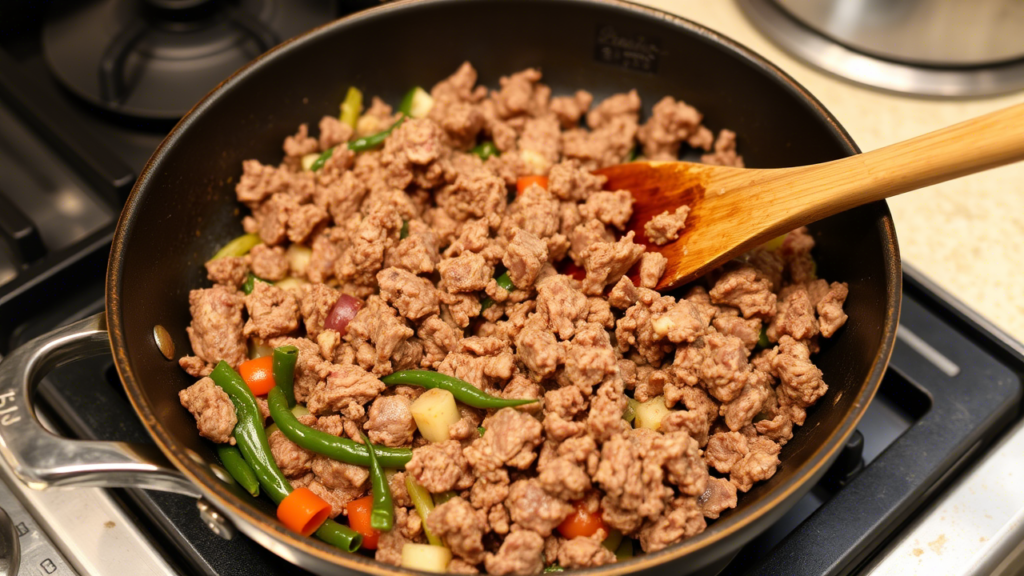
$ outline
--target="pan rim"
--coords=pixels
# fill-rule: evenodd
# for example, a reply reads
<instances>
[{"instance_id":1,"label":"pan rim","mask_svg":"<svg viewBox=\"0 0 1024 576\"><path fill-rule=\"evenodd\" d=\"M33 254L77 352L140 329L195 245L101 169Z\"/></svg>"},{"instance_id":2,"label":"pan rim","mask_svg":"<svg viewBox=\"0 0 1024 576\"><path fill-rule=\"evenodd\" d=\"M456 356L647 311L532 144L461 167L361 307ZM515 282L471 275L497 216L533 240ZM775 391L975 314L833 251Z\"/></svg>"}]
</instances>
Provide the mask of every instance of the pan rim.
<instances>
[{"instance_id":1,"label":"pan rim","mask_svg":"<svg viewBox=\"0 0 1024 576\"><path fill-rule=\"evenodd\" d=\"M175 467L245 531L269 548L267 537L328 564L370 573L399 575L417 572L380 563L359 555L346 554L318 541L289 532L204 472L204 466L195 462L185 447L179 445L163 426L142 393L128 354L120 303L127 240L135 225L138 205L142 202L155 169L183 131L228 88L258 70L260 63L281 57L296 46L322 34L329 34L411 5L428 6L458 3L462 0L400 0L324 24L278 45L241 68L216 86L179 121L156 149L141 172L120 215L112 243L106 281L106 314L114 363L132 405L152 438ZM891 214L883 200L879 220L887 287L886 309L880 345L849 416L819 445L797 476L723 523L716 522L708 531L655 553L640 555L629 561L579 571L586 574L613 576L654 568L701 549L706 549L757 522L820 474L853 431L876 393L893 350L900 309L902 278L898 246ZM769 74L825 120L850 154L861 152L847 132L818 100L786 73L749 48L704 26L667 12L621 0L558 0L564 3L604 6L631 12L642 17L659 19L685 31L708 39ZM251 528L260 534L252 534L244 528Z\"/></svg>"}]
</instances>

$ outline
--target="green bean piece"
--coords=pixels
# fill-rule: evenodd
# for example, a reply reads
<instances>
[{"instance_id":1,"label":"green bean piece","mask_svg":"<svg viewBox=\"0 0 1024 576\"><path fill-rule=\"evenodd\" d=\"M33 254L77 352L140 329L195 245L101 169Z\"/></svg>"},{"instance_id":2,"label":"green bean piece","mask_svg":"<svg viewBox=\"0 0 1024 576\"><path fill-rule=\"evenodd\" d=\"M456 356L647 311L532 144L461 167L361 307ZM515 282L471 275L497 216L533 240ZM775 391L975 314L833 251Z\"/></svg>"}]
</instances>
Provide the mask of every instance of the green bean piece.
<instances>
[{"instance_id":1,"label":"green bean piece","mask_svg":"<svg viewBox=\"0 0 1024 576\"><path fill-rule=\"evenodd\" d=\"M223 466L234 480L253 496L255 497L259 495L259 482L255 474L250 466L245 461L237 447L225 444L218 444L216 449L219 458Z\"/></svg>"},{"instance_id":2,"label":"green bean piece","mask_svg":"<svg viewBox=\"0 0 1024 576\"><path fill-rule=\"evenodd\" d=\"M342 550L351 553L355 553L361 547L362 541L362 535L346 525L341 524L328 518L314 533L317 538Z\"/></svg>"},{"instance_id":3,"label":"green bean piece","mask_svg":"<svg viewBox=\"0 0 1024 576\"><path fill-rule=\"evenodd\" d=\"M387 385L406 385L419 386L425 388L439 388L450 391L456 400L473 407L484 409L497 409L522 405L537 402L537 399L504 399L495 397L458 378L435 372L423 370L403 370L384 377L380 380Z\"/></svg>"},{"instance_id":4,"label":"green bean piece","mask_svg":"<svg viewBox=\"0 0 1024 576\"><path fill-rule=\"evenodd\" d=\"M271 415L281 432L294 443L310 451L344 462L361 466L369 466L371 462L367 447L363 444L358 443L346 438L340 438L301 424L293 413L289 411L284 393L276 386L268 394L268 403ZM412 453L410 449L402 448L390 448L377 446L374 454L382 467L402 468L411 459Z\"/></svg>"},{"instance_id":5,"label":"green bean piece","mask_svg":"<svg viewBox=\"0 0 1024 576\"><path fill-rule=\"evenodd\" d=\"M332 156L334 151L334 146L326 150L311 164L310 169L311 171L315 172L322 168L325 164Z\"/></svg>"},{"instance_id":6,"label":"green bean piece","mask_svg":"<svg viewBox=\"0 0 1024 576\"><path fill-rule=\"evenodd\" d=\"M360 549L362 542L362 535L347 525L341 524L331 519L326 519L314 533L317 538L326 543L334 546L346 552L353 553Z\"/></svg>"},{"instance_id":7,"label":"green bean piece","mask_svg":"<svg viewBox=\"0 0 1024 576\"><path fill-rule=\"evenodd\" d=\"M253 291L255 286L255 282L257 281L269 284L273 284L272 283L264 279L254 275L250 272L247 276L245 283L243 283L242 288L243 292L247 295L251 294Z\"/></svg>"},{"instance_id":8,"label":"green bean piece","mask_svg":"<svg viewBox=\"0 0 1024 576\"><path fill-rule=\"evenodd\" d=\"M289 345L275 348L273 354L272 371L276 387L282 391L288 404L289 408L293 408L296 404L293 390L295 367L298 355L298 350L296 346Z\"/></svg>"},{"instance_id":9,"label":"green bean piece","mask_svg":"<svg viewBox=\"0 0 1024 576\"><path fill-rule=\"evenodd\" d=\"M481 302L481 313L489 308L495 304L495 301L489 297L485 297Z\"/></svg>"},{"instance_id":10,"label":"green bean piece","mask_svg":"<svg viewBox=\"0 0 1024 576\"><path fill-rule=\"evenodd\" d=\"M633 549L633 540L630 538L623 538L615 553L617 562L621 562L632 558L634 554Z\"/></svg>"},{"instance_id":11,"label":"green bean piece","mask_svg":"<svg viewBox=\"0 0 1024 576\"><path fill-rule=\"evenodd\" d=\"M227 393L234 404L237 418L234 434L239 449L258 479L265 493L278 505L292 490L290 483L281 472L273 459L265 433L259 411L252 393L239 374L225 362L221 360L210 374L215 383Z\"/></svg>"},{"instance_id":12,"label":"green bean piece","mask_svg":"<svg viewBox=\"0 0 1024 576\"><path fill-rule=\"evenodd\" d=\"M226 257L238 257L243 256L249 252L253 247L263 242L258 234L245 234L232 240L218 251L210 260L215 260Z\"/></svg>"},{"instance_id":13,"label":"green bean piece","mask_svg":"<svg viewBox=\"0 0 1024 576\"><path fill-rule=\"evenodd\" d=\"M388 136L405 121L406 116L402 115L392 126L385 130L372 135L354 140L348 143L348 148L354 152L359 152L371 150L381 145Z\"/></svg>"},{"instance_id":14,"label":"green bean piece","mask_svg":"<svg viewBox=\"0 0 1024 576\"><path fill-rule=\"evenodd\" d=\"M772 344L768 338L766 332L766 328L762 327L758 338L757 347L762 348L768 348L772 347Z\"/></svg>"},{"instance_id":15,"label":"green bean piece","mask_svg":"<svg viewBox=\"0 0 1024 576\"><path fill-rule=\"evenodd\" d=\"M235 408L237 420L234 433L238 447L246 463L251 467L263 490L278 505L292 490L291 484L284 476L273 459L262 423L262 419L252 393L239 374L225 362L221 360L210 374L211 379L228 394ZM331 520L326 520L315 532L316 536L326 542L348 552L355 552L361 545L362 539L360 535L350 528L339 524ZM287 405L283 398L283 394L275 387L270 393L277 391L280 403Z\"/></svg>"},{"instance_id":16,"label":"green bean piece","mask_svg":"<svg viewBox=\"0 0 1024 576\"><path fill-rule=\"evenodd\" d=\"M375 447L365 434L361 434L370 458L370 477L373 500L371 511L371 528L381 531L389 531L393 528L394 518L394 508L391 491L385 474L375 455Z\"/></svg>"},{"instance_id":17,"label":"green bean piece","mask_svg":"<svg viewBox=\"0 0 1024 576\"><path fill-rule=\"evenodd\" d=\"M400 233L400 239L404 239L408 237L409 233L409 226L407 220L403 220L403 224Z\"/></svg>"},{"instance_id":18,"label":"green bean piece","mask_svg":"<svg viewBox=\"0 0 1024 576\"><path fill-rule=\"evenodd\" d=\"M493 142L489 141L485 141L472 149L471 153L476 155L482 160L486 160L492 156L500 156L500 153Z\"/></svg>"},{"instance_id":19,"label":"green bean piece","mask_svg":"<svg viewBox=\"0 0 1024 576\"><path fill-rule=\"evenodd\" d=\"M516 291L516 288L512 282L507 271L502 274L496 279L497 285L509 292Z\"/></svg>"},{"instance_id":20,"label":"green bean piece","mask_svg":"<svg viewBox=\"0 0 1024 576\"><path fill-rule=\"evenodd\" d=\"M479 426L477 429L480 437L483 437L486 431L486 428L482 426Z\"/></svg>"},{"instance_id":21,"label":"green bean piece","mask_svg":"<svg viewBox=\"0 0 1024 576\"><path fill-rule=\"evenodd\" d=\"M560 572L564 572L566 570L558 564L552 564L544 569L544 573Z\"/></svg>"},{"instance_id":22,"label":"green bean piece","mask_svg":"<svg viewBox=\"0 0 1024 576\"><path fill-rule=\"evenodd\" d=\"M420 517L425 534L430 544L436 546L443 546L442 541L430 531L427 525L427 518L434 508L434 503L430 493L422 486L417 483L410 473L405 475L405 482L407 490L416 510Z\"/></svg>"},{"instance_id":23,"label":"green bean piece","mask_svg":"<svg viewBox=\"0 0 1024 576\"><path fill-rule=\"evenodd\" d=\"M354 87L349 87L345 98L340 107L340 121L354 128L355 128L362 109L362 104L363 96L360 90Z\"/></svg>"}]
</instances>

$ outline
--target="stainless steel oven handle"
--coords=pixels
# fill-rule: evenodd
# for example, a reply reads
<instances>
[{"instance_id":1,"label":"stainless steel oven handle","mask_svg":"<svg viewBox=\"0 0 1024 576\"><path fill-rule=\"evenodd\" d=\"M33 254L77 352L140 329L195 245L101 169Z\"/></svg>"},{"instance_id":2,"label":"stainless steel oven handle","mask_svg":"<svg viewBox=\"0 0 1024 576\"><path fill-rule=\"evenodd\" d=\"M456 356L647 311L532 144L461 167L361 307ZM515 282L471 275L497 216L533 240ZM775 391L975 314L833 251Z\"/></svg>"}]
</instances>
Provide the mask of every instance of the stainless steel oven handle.
<instances>
[{"instance_id":1,"label":"stainless steel oven handle","mask_svg":"<svg viewBox=\"0 0 1024 576\"><path fill-rule=\"evenodd\" d=\"M109 488L128 487L159 490L199 497L201 491L173 466L156 446L121 442L74 440L55 435L44 429L36 417L32 403L34 392L41 379L50 371L69 362L109 352L109 339L104 315L100 313L40 336L13 351L0 362L0 454L18 478L34 489L57 487L89 486Z\"/></svg>"}]
</instances>

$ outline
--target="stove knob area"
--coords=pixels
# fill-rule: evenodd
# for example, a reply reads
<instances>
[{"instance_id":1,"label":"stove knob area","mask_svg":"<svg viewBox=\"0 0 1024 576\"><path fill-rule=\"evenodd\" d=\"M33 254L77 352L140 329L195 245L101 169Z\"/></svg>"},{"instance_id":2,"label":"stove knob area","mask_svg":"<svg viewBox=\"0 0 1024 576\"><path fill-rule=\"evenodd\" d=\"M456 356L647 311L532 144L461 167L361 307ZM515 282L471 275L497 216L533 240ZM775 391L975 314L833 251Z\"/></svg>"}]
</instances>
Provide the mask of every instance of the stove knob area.
<instances>
[{"instance_id":1,"label":"stove knob area","mask_svg":"<svg viewBox=\"0 0 1024 576\"><path fill-rule=\"evenodd\" d=\"M201 519L207 527L216 535L226 540L230 540L236 535L236 530L229 520L222 514L215 509L209 502L204 499L198 499L197 506Z\"/></svg>"},{"instance_id":2,"label":"stove knob area","mask_svg":"<svg viewBox=\"0 0 1024 576\"><path fill-rule=\"evenodd\" d=\"M20 547L19 535L12 520L4 510L0 507L0 576L13 576L17 574L19 569L21 552Z\"/></svg>"}]
</instances>

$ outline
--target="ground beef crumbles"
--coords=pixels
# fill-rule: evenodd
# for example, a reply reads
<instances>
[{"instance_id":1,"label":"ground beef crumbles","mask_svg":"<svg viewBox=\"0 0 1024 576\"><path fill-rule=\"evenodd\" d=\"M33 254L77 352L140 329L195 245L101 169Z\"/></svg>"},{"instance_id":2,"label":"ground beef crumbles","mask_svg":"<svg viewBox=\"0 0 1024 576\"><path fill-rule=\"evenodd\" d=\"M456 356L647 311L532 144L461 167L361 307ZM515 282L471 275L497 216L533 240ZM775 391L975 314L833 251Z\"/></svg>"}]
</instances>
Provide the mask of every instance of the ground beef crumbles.
<instances>
[{"instance_id":1,"label":"ground beef crumbles","mask_svg":"<svg viewBox=\"0 0 1024 576\"><path fill-rule=\"evenodd\" d=\"M250 210L243 227L258 237L248 253L205 263L212 286L190 292L192 353L179 364L199 381L180 393L181 403L196 419L199 433L213 442L235 445L232 400L206 376L222 360L234 368L278 345L298 347L293 396L308 409L299 422L332 435L412 451L412 460L391 478L396 524L377 542L376 560L400 565L404 546L426 543L425 528L452 553L448 572L534 575L555 562L564 568L600 566L617 560L601 542L613 534L649 553L699 534L785 464L785 445L828 389L812 354L844 325L848 285L816 278L812 236L801 228L722 267L689 286L666 295L655 291L667 261L624 231L633 213L629 191L604 189L605 179L590 171L626 161L633 150L650 160L670 160L696 149L707 163L743 166L734 132L709 130L699 110L667 95L645 120L636 90L597 101L586 91L553 97L536 68L504 76L497 91L478 86L475 69L468 62L428 91L419 91L409 118L375 98L360 116L326 117L286 138L279 166L245 160L236 189L238 200ZM275 429L268 434L273 458L294 487L306 487L331 504L331 515L344 523L348 504L370 492L367 470L301 448ZM415 410L422 388L385 385L380 379L405 369L431 370L459 378L496 398L537 399L537 404L482 410L461 404L438 441L429 441ZM645 228L646 239L658 246L677 240L687 217L686 208L657 215ZM424 519L412 505L406 479L433 493L437 505ZM356 302L345 330L335 319L341 298ZM351 144L400 122L377 147ZM583 514L594 527L581 531L569 520ZM265 419L267 400L256 398Z\"/></svg>"}]
</instances>

